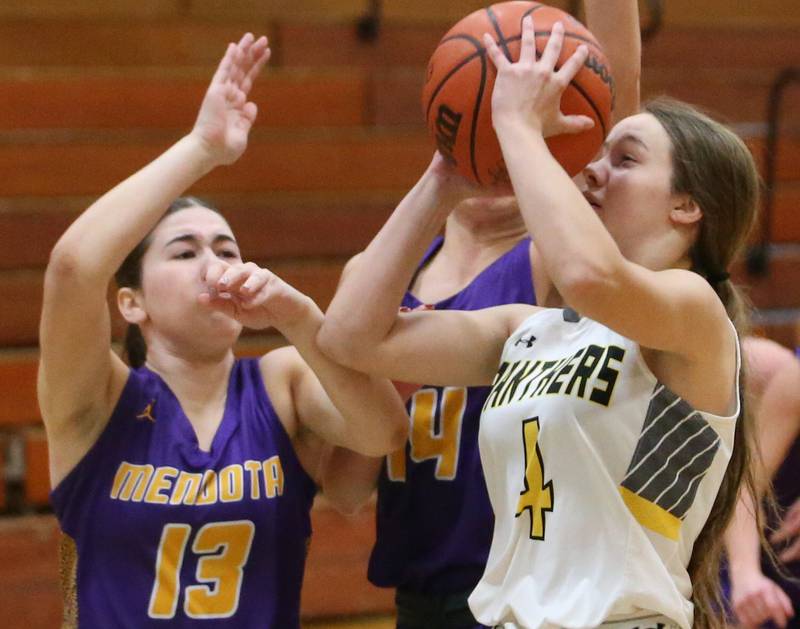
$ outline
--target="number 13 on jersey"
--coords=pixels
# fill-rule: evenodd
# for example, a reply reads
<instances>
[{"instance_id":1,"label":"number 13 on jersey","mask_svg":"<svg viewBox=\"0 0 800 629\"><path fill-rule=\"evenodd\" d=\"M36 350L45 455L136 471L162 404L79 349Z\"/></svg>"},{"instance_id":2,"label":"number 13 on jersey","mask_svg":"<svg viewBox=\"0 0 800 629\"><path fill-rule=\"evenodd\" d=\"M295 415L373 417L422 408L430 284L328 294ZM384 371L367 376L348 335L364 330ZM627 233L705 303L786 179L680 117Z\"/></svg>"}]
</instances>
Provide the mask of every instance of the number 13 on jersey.
<instances>
[{"instance_id":1,"label":"number 13 on jersey","mask_svg":"<svg viewBox=\"0 0 800 629\"><path fill-rule=\"evenodd\" d=\"M456 478L463 418L467 399L467 389L463 387L447 387L442 390L442 394L439 426L437 431L435 424L439 393L438 389L428 388L417 391L412 398L410 413L411 428L409 434L409 455L412 461L419 462L431 459L436 459L435 478L439 480L452 480ZM406 447L387 456L387 475L389 480L399 482L406 481Z\"/></svg>"}]
</instances>

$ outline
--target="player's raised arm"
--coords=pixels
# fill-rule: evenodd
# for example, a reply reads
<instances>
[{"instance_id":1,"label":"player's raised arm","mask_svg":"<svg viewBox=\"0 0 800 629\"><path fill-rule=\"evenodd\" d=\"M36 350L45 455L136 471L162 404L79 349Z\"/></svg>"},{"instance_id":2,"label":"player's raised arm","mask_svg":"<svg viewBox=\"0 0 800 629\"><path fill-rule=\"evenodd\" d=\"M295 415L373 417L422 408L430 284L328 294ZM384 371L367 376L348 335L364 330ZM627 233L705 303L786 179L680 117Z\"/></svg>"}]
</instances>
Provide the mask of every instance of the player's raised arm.
<instances>
[{"instance_id":1,"label":"player's raised arm","mask_svg":"<svg viewBox=\"0 0 800 629\"><path fill-rule=\"evenodd\" d=\"M615 86L614 95L614 106L612 112L612 122L615 123L638 112L640 107L641 37L638 0L584 0L587 26L600 43L610 64Z\"/></svg>"},{"instance_id":2,"label":"player's raised arm","mask_svg":"<svg viewBox=\"0 0 800 629\"><path fill-rule=\"evenodd\" d=\"M387 222L343 279L327 312L318 340L322 349L338 362L369 373L376 373L401 381L456 385L489 384L495 374L502 347L514 324L530 306L503 306L476 312L456 311L441 312L419 311L398 313L399 306L419 260L457 201L465 194L464 182L437 153L425 174L403 200Z\"/></svg>"},{"instance_id":3,"label":"player's raised arm","mask_svg":"<svg viewBox=\"0 0 800 629\"><path fill-rule=\"evenodd\" d=\"M247 34L236 44L230 44L209 86L193 130L152 162L105 194L87 209L65 232L52 251L45 275L44 297L40 328L41 357L38 382L39 403L50 440L51 452L58 451L58 457L53 458L52 479L55 484L96 438L109 416L127 376L127 369L110 348L110 320L106 299L109 283L122 262L159 221L172 201L197 180L217 166L234 162L245 150L248 134L256 114L256 106L248 98L252 82L269 56L268 40ZM63 442L64 450L55 445Z\"/></svg>"}]
</instances>

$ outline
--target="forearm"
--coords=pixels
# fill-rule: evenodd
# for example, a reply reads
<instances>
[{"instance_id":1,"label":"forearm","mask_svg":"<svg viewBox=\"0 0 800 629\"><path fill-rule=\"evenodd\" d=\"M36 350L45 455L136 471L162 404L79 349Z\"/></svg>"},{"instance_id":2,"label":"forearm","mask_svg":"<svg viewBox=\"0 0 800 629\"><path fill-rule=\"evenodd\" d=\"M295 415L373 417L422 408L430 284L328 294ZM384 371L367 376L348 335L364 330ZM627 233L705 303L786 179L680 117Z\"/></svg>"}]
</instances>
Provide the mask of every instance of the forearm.
<instances>
[{"instance_id":1,"label":"forearm","mask_svg":"<svg viewBox=\"0 0 800 629\"><path fill-rule=\"evenodd\" d=\"M387 222L360 257L356 265L347 273L326 313L319 340L324 350L345 364L352 364L356 355L368 355L387 336L395 322L403 296L426 248L441 229L453 203L443 192L437 179L426 173L401 202Z\"/></svg>"},{"instance_id":2,"label":"forearm","mask_svg":"<svg viewBox=\"0 0 800 629\"><path fill-rule=\"evenodd\" d=\"M542 256L549 276L567 303L578 309L583 298L591 301L584 290L594 282L599 282L610 276L624 260L616 244L596 214L567 174L551 155L541 134L521 120L494 122L507 167L528 233L536 234L536 245Z\"/></svg>"},{"instance_id":3,"label":"forearm","mask_svg":"<svg viewBox=\"0 0 800 629\"><path fill-rule=\"evenodd\" d=\"M113 188L94 203L72 224L58 241L51 256L51 264L58 262L92 281L109 280L128 254L157 223L170 203L214 167L208 153L194 136L187 135L146 166Z\"/></svg>"},{"instance_id":4,"label":"forearm","mask_svg":"<svg viewBox=\"0 0 800 629\"><path fill-rule=\"evenodd\" d=\"M615 92L613 117L614 123L638 112L640 105L641 44L639 13L637 0L584 0L587 26L599 41L611 66L615 83Z\"/></svg>"},{"instance_id":5,"label":"forearm","mask_svg":"<svg viewBox=\"0 0 800 629\"><path fill-rule=\"evenodd\" d=\"M730 579L735 582L740 575L753 574L761 571L760 565L760 540L755 511L756 506L750 494L743 488L736 506L733 518L725 533L724 541L728 560Z\"/></svg>"},{"instance_id":6,"label":"forearm","mask_svg":"<svg viewBox=\"0 0 800 629\"><path fill-rule=\"evenodd\" d=\"M387 379L373 377L338 364L321 352L315 340L323 320L323 314L309 298L306 315L289 326L282 326L280 330L293 345L313 373L335 409L328 409L324 399L314 404L315 393L300 395L297 404L299 409L307 409L300 413L315 423L321 421L318 432L337 444L342 445L368 456L380 456L398 448L406 439L408 427L408 417L403 402L391 382ZM307 402L311 406L303 407Z\"/></svg>"}]
</instances>

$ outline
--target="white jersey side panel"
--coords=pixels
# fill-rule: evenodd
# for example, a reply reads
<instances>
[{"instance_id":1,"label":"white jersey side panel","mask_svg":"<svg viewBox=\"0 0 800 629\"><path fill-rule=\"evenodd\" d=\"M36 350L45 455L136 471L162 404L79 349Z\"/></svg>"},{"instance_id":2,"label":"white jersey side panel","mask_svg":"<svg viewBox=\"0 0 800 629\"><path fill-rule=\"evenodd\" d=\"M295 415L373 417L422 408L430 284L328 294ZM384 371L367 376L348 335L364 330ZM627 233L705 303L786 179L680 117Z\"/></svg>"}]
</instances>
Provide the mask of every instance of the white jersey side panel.
<instances>
[{"instance_id":1,"label":"white jersey side panel","mask_svg":"<svg viewBox=\"0 0 800 629\"><path fill-rule=\"evenodd\" d=\"M694 542L710 512L731 454L739 390L730 393L737 400L735 414L726 418L699 412L658 382L644 362L636 343L589 319L573 317L572 311L548 309L530 316L506 342L499 372L485 405L480 428L481 459L496 520L493 540L485 573L468 601L478 621L491 626L511 622L523 627L594 627L605 621L649 613L662 614L686 629L692 626L691 584L686 569Z\"/></svg>"}]
</instances>

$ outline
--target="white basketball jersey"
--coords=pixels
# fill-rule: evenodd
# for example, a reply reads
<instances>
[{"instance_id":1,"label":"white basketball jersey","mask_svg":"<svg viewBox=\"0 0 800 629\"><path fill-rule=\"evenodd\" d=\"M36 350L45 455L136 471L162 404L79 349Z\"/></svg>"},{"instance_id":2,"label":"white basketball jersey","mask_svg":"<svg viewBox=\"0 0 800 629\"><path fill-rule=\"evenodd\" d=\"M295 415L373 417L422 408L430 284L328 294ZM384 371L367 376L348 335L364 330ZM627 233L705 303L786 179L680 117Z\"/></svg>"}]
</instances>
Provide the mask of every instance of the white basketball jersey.
<instances>
[{"instance_id":1,"label":"white basketball jersey","mask_svg":"<svg viewBox=\"0 0 800 629\"><path fill-rule=\"evenodd\" d=\"M693 544L711 511L732 450L739 391L732 391L736 410L729 418L698 411L658 382L644 361L637 344L598 323L567 310L547 309L530 316L505 343L500 367L482 414L479 441L484 473L496 519L491 549L484 575L468 601L478 621L489 626L511 623L523 628L595 627L606 621L650 613L663 614L685 629L692 627L691 583L687 571Z\"/></svg>"}]
</instances>

